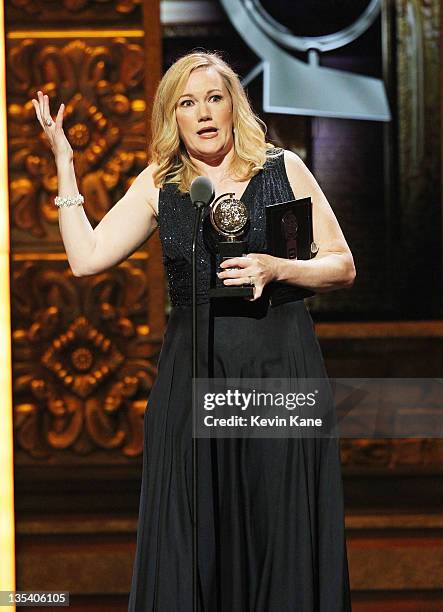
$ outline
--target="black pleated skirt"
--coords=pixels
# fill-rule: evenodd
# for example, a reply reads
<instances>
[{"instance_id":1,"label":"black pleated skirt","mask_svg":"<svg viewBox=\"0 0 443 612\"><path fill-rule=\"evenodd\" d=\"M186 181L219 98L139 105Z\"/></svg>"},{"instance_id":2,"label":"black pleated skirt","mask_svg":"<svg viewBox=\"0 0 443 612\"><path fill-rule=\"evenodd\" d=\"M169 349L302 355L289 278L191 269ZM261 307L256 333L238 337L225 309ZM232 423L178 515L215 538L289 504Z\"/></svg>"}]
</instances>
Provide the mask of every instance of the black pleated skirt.
<instances>
[{"instance_id":1,"label":"black pleated skirt","mask_svg":"<svg viewBox=\"0 0 443 612\"><path fill-rule=\"evenodd\" d=\"M338 440L334 438L239 438L207 439L199 438L199 564L201 612L341 612L351 610L344 524L343 492ZM175 306L171 312L158 364L158 375L152 389L144 419L144 450L137 542L128 612L192 612L192 487L191 334L192 312L190 307ZM323 378L327 375L310 314L302 300L271 307L264 300L249 302L235 298L199 305L199 376L230 377Z\"/></svg>"}]
</instances>

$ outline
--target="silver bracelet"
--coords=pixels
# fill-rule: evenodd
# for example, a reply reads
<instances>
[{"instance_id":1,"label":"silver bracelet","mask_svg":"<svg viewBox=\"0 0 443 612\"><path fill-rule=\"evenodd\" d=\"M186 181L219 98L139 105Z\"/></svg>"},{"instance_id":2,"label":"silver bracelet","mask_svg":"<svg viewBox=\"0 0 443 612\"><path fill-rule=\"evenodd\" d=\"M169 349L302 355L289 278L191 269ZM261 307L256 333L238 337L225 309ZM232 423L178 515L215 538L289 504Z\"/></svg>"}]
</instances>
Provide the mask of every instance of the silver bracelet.
<instances>
[{"instance_id":1,"label":"silver bracelet","mask_svg":"<svg viewBox=\"0 0 443 612\"><path fill-rule=\"evenodd\" d=\"M59 196L56 196L54 202L57 207L63 207L68 206L66 207L77 205L82 205L84 202L84 197L80 194L73 196L67 196L63 197Z\"/></svg>"}]
</instances>

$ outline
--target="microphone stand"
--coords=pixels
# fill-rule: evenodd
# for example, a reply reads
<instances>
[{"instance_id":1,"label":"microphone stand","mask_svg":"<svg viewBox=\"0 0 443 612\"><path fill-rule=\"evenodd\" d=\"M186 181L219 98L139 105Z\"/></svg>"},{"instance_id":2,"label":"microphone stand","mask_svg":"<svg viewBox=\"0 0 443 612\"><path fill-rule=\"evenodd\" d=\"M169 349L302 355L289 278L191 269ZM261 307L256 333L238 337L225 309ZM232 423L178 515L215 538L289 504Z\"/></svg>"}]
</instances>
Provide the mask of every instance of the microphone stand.
<instances>
[{"instance_id":1,"label":"microphone stand","mask_svg":"<svg viewBox=\"0 0 443 612\"><path fill-rule=\"evenodd\" d=\"M196 248L198 233L205 204L204 202L195 201L196 212L194 222L192 246L192 409L193 421L192 428L193 432L192 439L192 534L193 541L192 552L193 580L193 612L200 612L199 603L198 542L198 439L196 435L196 412L195 408L196 392L196 380L198 376L198 349L197 326L197 278L196 255Z\"/></svg>"}]
</instances>

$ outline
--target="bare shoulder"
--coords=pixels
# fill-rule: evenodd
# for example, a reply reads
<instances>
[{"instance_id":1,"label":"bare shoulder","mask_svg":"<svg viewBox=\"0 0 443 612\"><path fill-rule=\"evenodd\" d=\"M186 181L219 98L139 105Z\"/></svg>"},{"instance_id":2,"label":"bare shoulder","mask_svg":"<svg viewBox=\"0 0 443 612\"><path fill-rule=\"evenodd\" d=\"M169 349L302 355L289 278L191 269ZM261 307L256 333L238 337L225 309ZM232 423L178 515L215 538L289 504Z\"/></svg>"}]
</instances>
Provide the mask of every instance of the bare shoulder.
<instances>
[{"instance_id":1,"label":"bare shoulder","mask_svg":"<svg viewBox=\"0 0 443 612\"><path fill-rule=\"evenodd\" d=\"M294 177L298 177L302 174L309 172L308 168L300 156L294 152L290 150L284 149L284 159L286 170L289 176L291 173Z\"/></svg>"},{"instance_id":2,"label":"bare shoulder","mask_svg":"<svg viewBox=\"0 0 443 612\"><path fill-rule=\"evenodd\" d=\"M288 178L295 195L297 198L311 195L315 192L320 191L319 185L311 172L305 163L299 155L292 151L284 149L284 159L286 171Z\"/></svg>"},{"instance_id":3,"label":"bare shoulder","mask_svg":"<svg viewBox=\"0 0 443 612\"><path fill-rule=\"evenodd\" d=\"M133 182L130 189L136 192L145 203L152 208L153 212L156 217L158 216L158 206L159 188L155 187L153 175L157 166L155 163L151 163L139 173Z\"/></svg>"}]
</instances>

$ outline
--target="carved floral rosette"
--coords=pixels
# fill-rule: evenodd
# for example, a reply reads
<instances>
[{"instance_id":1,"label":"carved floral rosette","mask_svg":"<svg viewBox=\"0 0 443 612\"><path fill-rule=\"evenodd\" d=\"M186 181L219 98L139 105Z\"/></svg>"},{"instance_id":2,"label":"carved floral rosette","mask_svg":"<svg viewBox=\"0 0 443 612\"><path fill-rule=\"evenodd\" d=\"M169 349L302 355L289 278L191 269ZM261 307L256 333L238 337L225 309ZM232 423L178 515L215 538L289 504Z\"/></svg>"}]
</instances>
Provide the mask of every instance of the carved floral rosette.
<instances>
[{"instance_id":1,"label":"carved floral rosette","mask_svg":"<svg viewBox=\"0 0 443 612\"><path fill-rule=\"evenodd\" d=\"M113 450L120 456L130 457L139 455L142 451L143 419L149 393L155 378L159 339L152 338L146 320L145 306L147 297L146 272L131 260L113 270L88 278L74 278L64 262L26 262L17 262L14 266L12 282L13 307L14 407L16 446L19 458L23 454L37 458L60 457L60 453L70 451L78 456Z\"/></svg>"},{"instance_id":2,"label":"carved floral rosette","mask_svg":"<svg viewBox=\"0 0 443 612\"><path fill-rule=\"evenodd\" d=\"M121 37L105 41L96 39L63 41L55 40L51 42L28 38L9 42L7 57L8 95L8 120L12 235L15 243L41 244L42 240L53 243L60 241L57 225L57 211L54 205L54 198L57 194L57 169L48 139L37 119L31 100L36 99L38 89L49 95L51 114L55 117L61 103L65 104L63 129L74 153L74 165L79 189L85 199L85 207L92 223L97 223L129 187L134 177L146 167L146 104L143 85L144 73L144 55L142 46Z\"/></svg>"}]
</instances>

